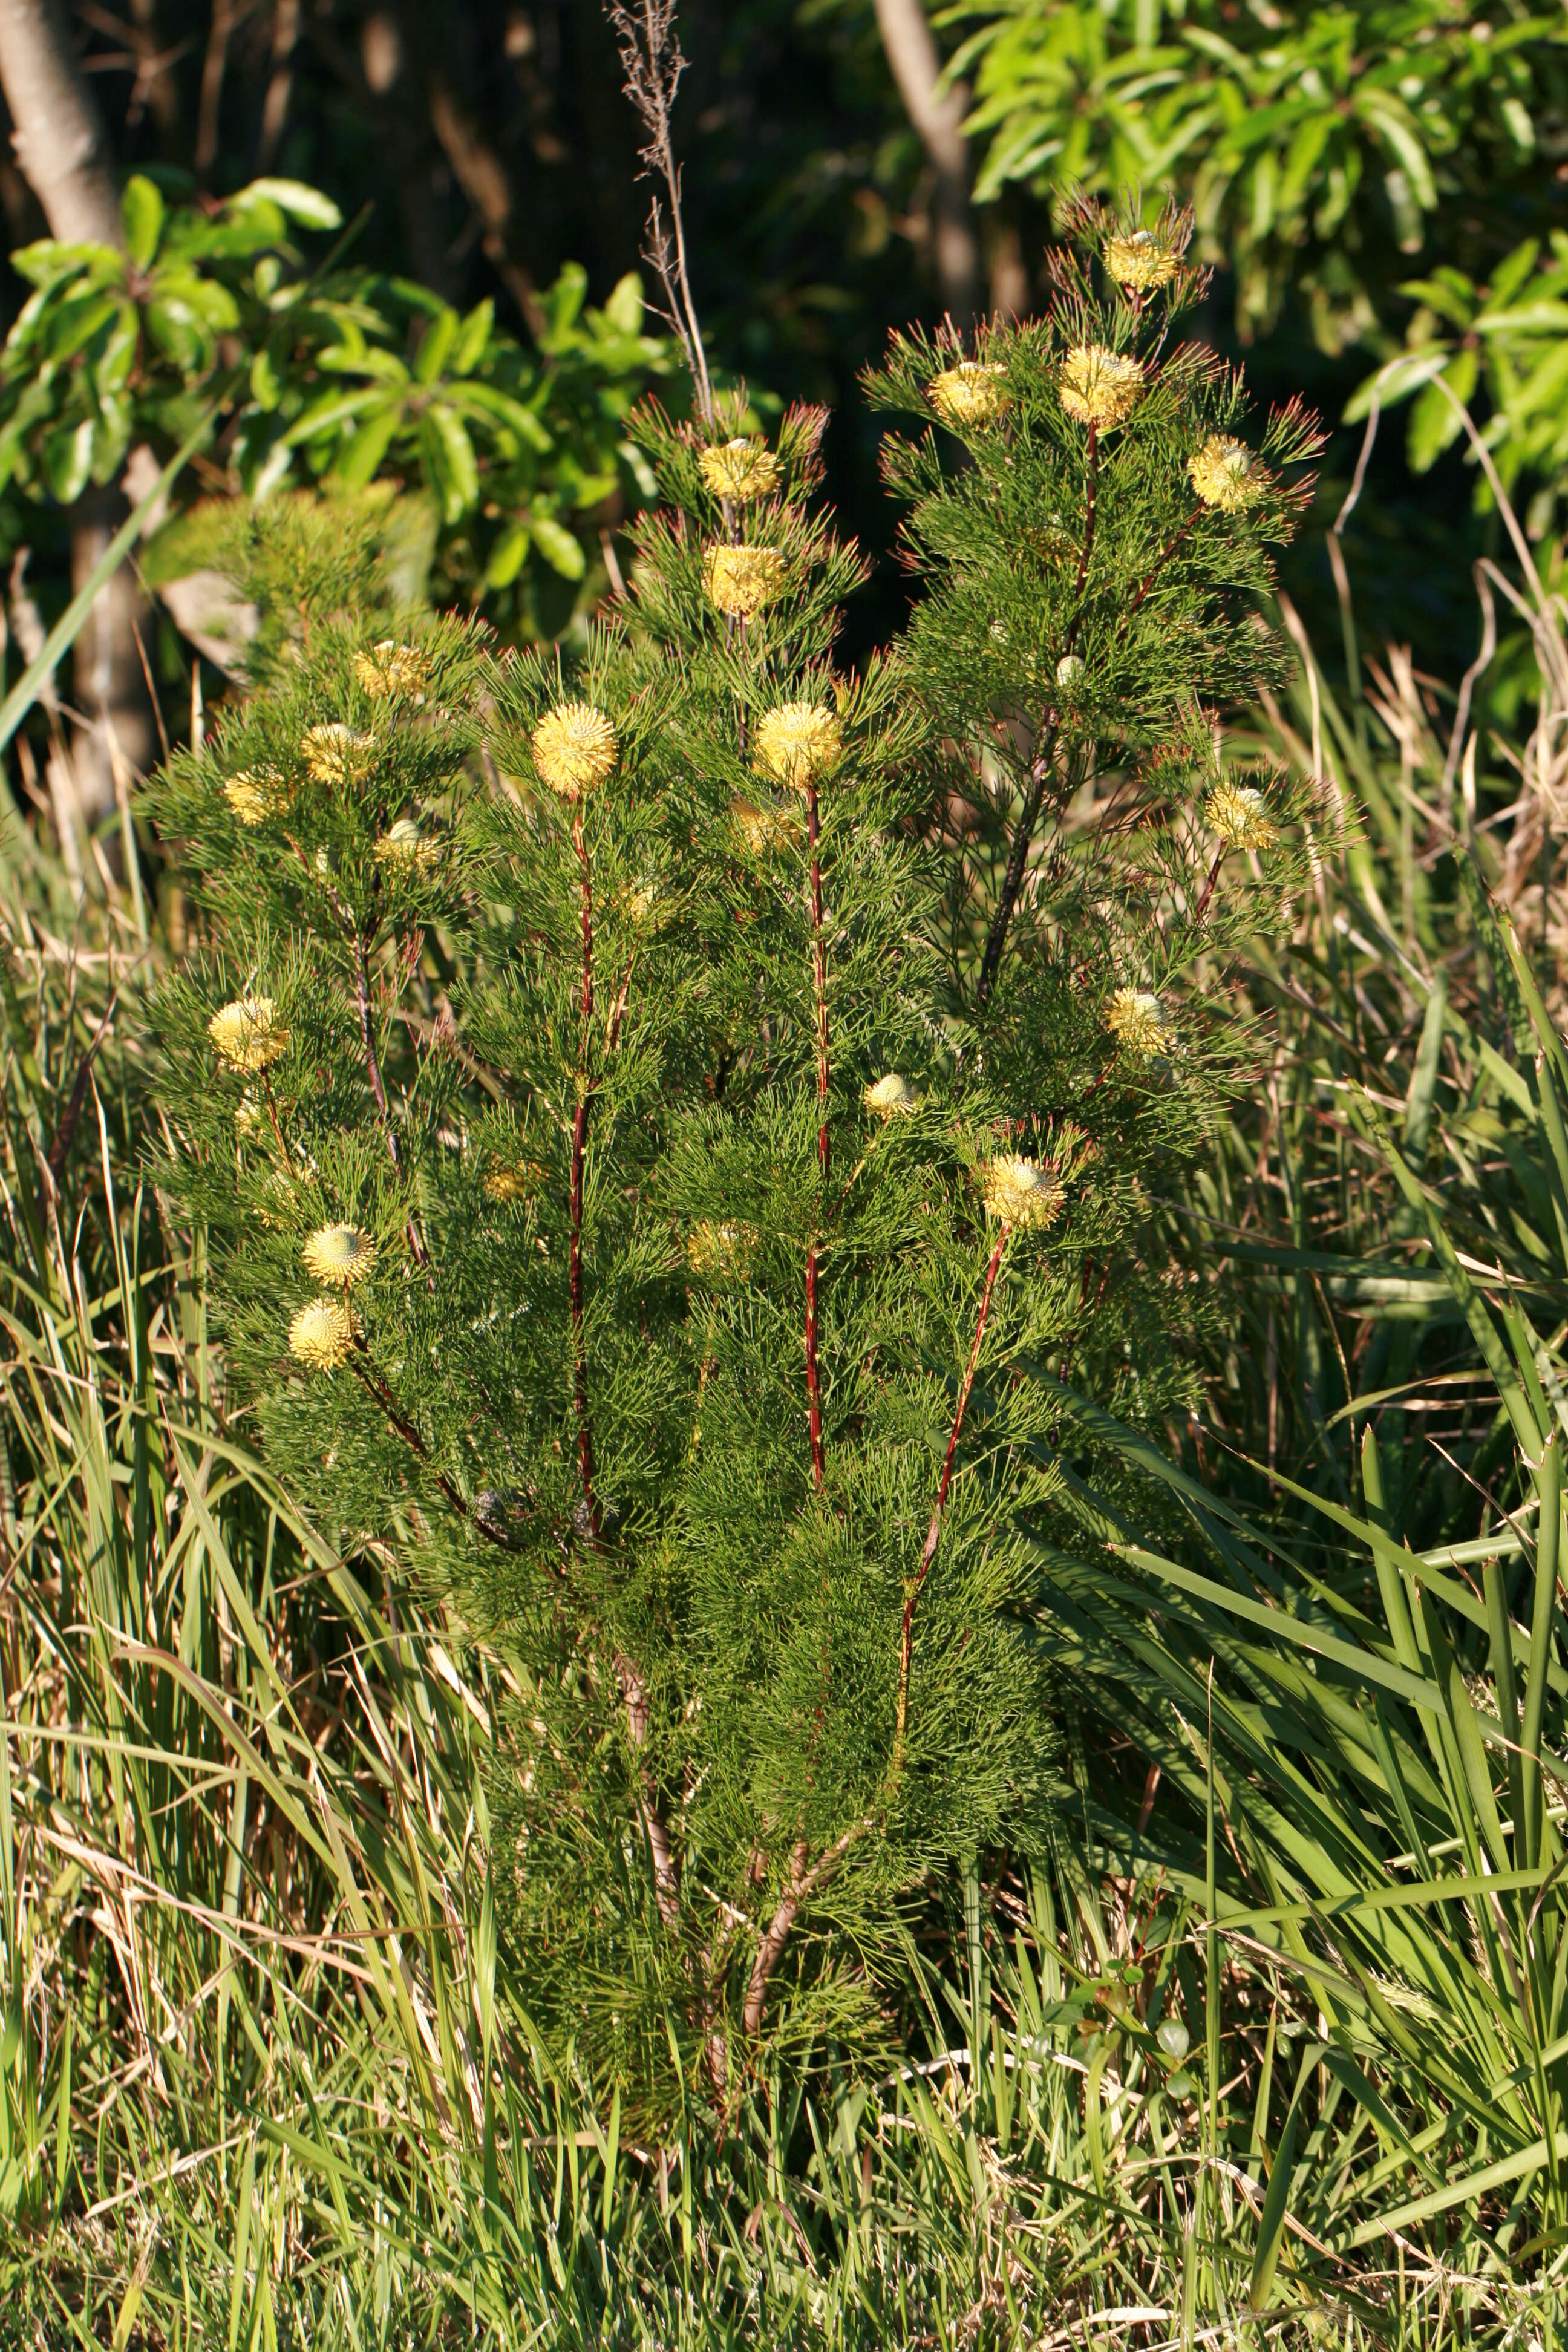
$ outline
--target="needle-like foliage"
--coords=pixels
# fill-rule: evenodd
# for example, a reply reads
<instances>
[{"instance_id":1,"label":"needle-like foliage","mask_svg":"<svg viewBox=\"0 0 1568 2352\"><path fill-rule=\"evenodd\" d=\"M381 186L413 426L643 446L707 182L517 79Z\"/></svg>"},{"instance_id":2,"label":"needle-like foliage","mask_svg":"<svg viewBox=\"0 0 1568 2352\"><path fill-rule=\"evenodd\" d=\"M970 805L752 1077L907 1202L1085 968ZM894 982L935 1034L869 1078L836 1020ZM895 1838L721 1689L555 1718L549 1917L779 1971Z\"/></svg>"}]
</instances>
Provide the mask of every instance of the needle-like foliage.
<instances>
[{"instance_id":1,"label":"needle-like foliage","mask_svg":"<svg viewBox=\"0 0 1568 2352\"><path fill-rule=\"evenodd\" d=\"M1145 1420L1180 1386L1167 1343L1185 1310L1137 1240L1162 1160L1194 1145L1241 1051L1200 1000L1229 942L1306 882L1312 803L1271 779L1226 772L1211 711L1270 662L1250 601L1299 497L1277 478L1311 442L1291 414L1247 449L1239 386L1172 331L1187 292L1181 222L1115 229L1143 290L1093 295L1087 266L1065 271L1049 321L984 334L978 354L900 344L884 394L942 422L965 462L927 435L889 453L928 593L904 641L853 676L834 666L840 611L865 571L819 506L821 413L795 410L770 447L721 400L682 425L649 407L637 425L664 502L640 527L630 594L574 656L498 656L469 623L395 613L342 513L289 506L248 525L240 583L266 614L251 691L154 793L164 835L182 839L204 946L163 1001L174 1106L164 1180L207 1223L236 1391L254 1398L272 1461L352 1551L398 1559L456 1596L509 1658L515 1697L488 1798L496 1898L528 1959L534 2019L647 2117L673 2112L695 2087L723 2112L770 2042L875 2047L902 1901L956 1854L1039 1852L1049 1830L1057 1705L1036 1635L1038 1543L1074 1540L1076 1471L1057 1451L1063 1371ZM988 900L973 807L1012 814L1006 871Z\"/></svg>"}]
</instances>

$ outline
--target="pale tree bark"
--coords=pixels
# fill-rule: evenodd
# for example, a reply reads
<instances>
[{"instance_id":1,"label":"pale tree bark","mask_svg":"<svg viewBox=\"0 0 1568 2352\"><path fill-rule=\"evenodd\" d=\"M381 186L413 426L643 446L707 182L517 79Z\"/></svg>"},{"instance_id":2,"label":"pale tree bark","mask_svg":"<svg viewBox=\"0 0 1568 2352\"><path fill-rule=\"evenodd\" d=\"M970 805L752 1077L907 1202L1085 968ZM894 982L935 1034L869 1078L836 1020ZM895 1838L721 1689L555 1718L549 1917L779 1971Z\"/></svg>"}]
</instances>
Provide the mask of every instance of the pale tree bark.
<instances>
[{"instance_id":1,"label":"pale tree bark","mask_svg":"<svg viewBox=\"0 0 1568 2352\"><path fill-rule=\"evenodd\" d=\"M933 179L931 206L933 255L944 304L958 326L969 325L977 312L980 289L980 255L969 202L969 158L962 126L967 100L960 89L938 95L942 62L921 0L876 0L876 15L885 53L911 123L925 147Z\"/></svg>"},{"instance_id":2,"label":"pale tree bark","mask_svg":"<svg viewBox=\"0 0 1568 2352\"><path fill-rule=\"evenodd\" d=\"M16 156L43 208L52 236L65 242L123 245L120 202L107 132L78 58L62 0L0 0L0 84L9 110ZM73 755L79 825L90 832L115 810L117 798L113 746L133 768L146 767L153 736L134 632L139 600L131 574L123 568L102 588L75 648L75 698L88 724ZM123 493L112 488L89 490L75 509L72 553L73 585L79 589L125 515Z\"/></svg>"}]
</instances>

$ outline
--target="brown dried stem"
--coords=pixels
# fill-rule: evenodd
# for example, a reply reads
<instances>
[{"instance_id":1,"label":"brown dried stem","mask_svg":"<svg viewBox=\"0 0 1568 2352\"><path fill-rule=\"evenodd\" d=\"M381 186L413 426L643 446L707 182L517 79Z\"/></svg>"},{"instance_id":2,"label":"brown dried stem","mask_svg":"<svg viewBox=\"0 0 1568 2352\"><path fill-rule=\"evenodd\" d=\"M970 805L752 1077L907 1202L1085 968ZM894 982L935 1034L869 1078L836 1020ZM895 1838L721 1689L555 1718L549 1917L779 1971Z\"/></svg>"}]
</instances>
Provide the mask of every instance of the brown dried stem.
<instances>
[{"instance_id":1,"label":"brown dried stem","mask_svg":"<svg viewBox=\"0 0 1568 2352\"><path fill-rule=\"evenodd\" d=\"M828 1121L829 1073L826 952L819 841L819 811L815 780L809 780L806 792L810 858L810 881L813 929L813 962L819 1117L818 1159L825 1202L830 1174L830 1139ZM825 1483L818 1341L818 1250L815 1240L807 1250L805 1339L808 1410L814 1484L820 1494Z\"/></svg>"},{"instance_id":2,"label":"brown dried stem","mask_svg":"<svg viewBox=\"0 0 1568 2352\"><path fill-rule=\"evenodd\" d=\"M683 220L681 172L674 158L670 124L671 110L686 62L675 32L676 0L605 0L605 12L619 46L626 93L642 121L646 141L639 152L644 176L663 179L669 201L668 225L657 192L651 201L646 257L659 279L667 305L666 319L683 344L703 423L713 425L715 403L689 279Z\"/></svg>"}]
</instances>

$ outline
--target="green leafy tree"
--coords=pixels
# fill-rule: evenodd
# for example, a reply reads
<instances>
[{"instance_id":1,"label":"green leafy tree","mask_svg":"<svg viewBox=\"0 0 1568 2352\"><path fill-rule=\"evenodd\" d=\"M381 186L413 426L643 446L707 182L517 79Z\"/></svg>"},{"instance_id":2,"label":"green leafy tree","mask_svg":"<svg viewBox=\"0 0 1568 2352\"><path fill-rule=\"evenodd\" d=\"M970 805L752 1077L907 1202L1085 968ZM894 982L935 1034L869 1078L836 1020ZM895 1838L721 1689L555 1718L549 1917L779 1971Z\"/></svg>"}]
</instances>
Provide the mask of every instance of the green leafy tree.
<instances>
[{"instance_id":1,"label":"green leafy tree","mask_svg":"<svg viewBox=\"0 0 1568 2352\"><path fill-rule=\"evenodd\" d=\"M599 533L653 494L653 480L626 429L637 394L668 369L666 343L645 334L638 279L625 278L602 310L584 307L586 274L569 265L542 301L542 332L532 352L498 328L489 299L463 315L416 283L326 258L310 269L292 233L342 229L336 206L319 191L288 180L260 179L211 207L134 174L122 192L125 247L43 239L11 257L34 291L13 327L0 366L0 485L70 507L89 486L116 483L137 443L164 462L210 413L210 447L232 492L257 500L304 481L355 490L375 479L398 482L420 499L428 515L426 559L437 596L483 605L509 635L552 636L608 585Z\"/></svg>"},{"instance_id":2,"label":"green leafy tree","mask_svg":"<svg viewBox=\"0 0 1568 2352\"><path fill-rule=\"evenodd\" d=\"M903 1906L956 1855L1037 1852L1049 1831L1058 1706L1033 1629L1040 1547L1102 1543L1057 1426L1067 1376L1156 1415L1180 1390L1181 1298L1142 1249L1149 1186L1245 1065L1247 1046L1200 981L1308 875L1316 803L1224 765L1210 709L1274 659L1251 603L1302 494L1280 477L1314 445L1292 412L1247 442L1238 381L1173 331L1195 289L1183 221L1113 222L1085 209L1048 321L986 331L978 345L897 343L878 396L913 423L889 459L928 592L906 640L852 677L833 665L841 610L866 569L819 509L821 411L792 410L771 447L699 375L693 423L645 405L634 422L663 501L639 522L631 591L579 656L497 655L473 621L398 613L365 566L372 526L349 507L276 499L255 510L235 561L263 614L250 686L153 793L210 942L163 997L174 1146L160 1176L208 1233L235 1397L254 1401L271 1458L352 1549L395 1549L502 1648L518 1695L487 1802L498 1907L521 1952L535 2016L656 2125L698 2085L721 2110L765 2046L873 2048Z\"/></svg>"},{"instance_id":3,"label":"green leafy tree","mask_svg":"<svg viewBox=\"0 0 1568 2352\"><path fill-rule=\"evenodd\" d=\"M1258 5L1243 10L1218 0L1168 6L1158 1L960 0L940 21L964 29L948 71L971 78L975 100L967 128L984 148L974 194L984 202L1013 181L1061 195L1080 184L1113 194L1123 184L1181 194L1194 204L1205 256L1235 270L1238 319L1245 335L1273 323L1288 289L1307 307L1318 341L1332 352L1360 340L1390 314L1393 288L1422 249L1444 251L1454 210L1502 224L1500 249L1517 236L1498 202L1533 194L1544 211L1551 204L1568 98L1563 15L1509 4L1458 12L1444 0L1358 0L1342 6Z\"/></svg>"}]
</instances>

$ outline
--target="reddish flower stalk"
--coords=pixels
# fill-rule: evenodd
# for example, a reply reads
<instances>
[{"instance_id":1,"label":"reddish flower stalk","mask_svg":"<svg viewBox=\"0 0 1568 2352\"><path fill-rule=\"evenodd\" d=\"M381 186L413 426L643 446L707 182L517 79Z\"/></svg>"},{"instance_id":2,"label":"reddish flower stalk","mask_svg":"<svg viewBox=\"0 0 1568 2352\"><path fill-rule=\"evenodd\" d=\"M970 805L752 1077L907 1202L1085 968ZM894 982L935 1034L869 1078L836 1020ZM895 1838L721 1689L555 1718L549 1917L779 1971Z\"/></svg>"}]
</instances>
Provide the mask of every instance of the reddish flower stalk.
<instances>
[{"instance_id":1,"label":"reddish flower stalk","mask_svg":"<svg viewBox=\"0 0 1568 2352\"><path fill-rule=\"evenodd\" d=\"M813 938L813 957L819 1116L818 1160L825 1199L830 1169L830 1140L828 1122L829 1072L826 953L819 842L819 813L815 779L806 787ZM818 1251L815 1241L807 1250L805 1339L807 1397L814 1486L821 1493L825 1483L818 1341Z\"/></svg>"},{"instance_id":2,"label":"reddish flower stalk","mask_svg":"<svg viewBox=\"0 0 1568 2352\"><path fill-rule=\"evenodd\" d=\"M912 1657L912 1633L916 1608L937 1552L954 1461L988 1318L994 1283L1012 1228L1003 1223L989 1260L970 1357L960 1387L933 1510L919 1566L906 1595L901 1631L900 1676L896 1722L896 1749L901 1751L908 1727L909 1694Z\"/></svg>"},{"instance_id":3,"label":"reddish flower stalk","mask_svg":"<svg viewBox=\"0 0 1568 2352\"><path fill-rule=\"evenodd\" d=\"M1215 858L1194 916L1194 929L1197 929L1203 924L1216 884L1225 853L1223 843Z\"/></svg>"},{"instance_id":4,"label":"reddish flower stalk","mask_svg":"<svg viewBox=\"0 0 1568 2352\"><path fill-rule=\"evenodd\" d=\"M598 1544L601 1525L594 1482L594 1455L583 1333L584 1307L582 1257L582 1224L585 1149L593 1087L587 1066L594 1006L592 869L585 845L583 806L579 802L574 817L573 838L579 864L582 951L581 1017L583 1065L573 1131L569 1203L569 1286L574 1340L574 1377L579 1472L591 1540Z\"/></svg>"}]
</instances>

